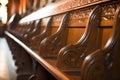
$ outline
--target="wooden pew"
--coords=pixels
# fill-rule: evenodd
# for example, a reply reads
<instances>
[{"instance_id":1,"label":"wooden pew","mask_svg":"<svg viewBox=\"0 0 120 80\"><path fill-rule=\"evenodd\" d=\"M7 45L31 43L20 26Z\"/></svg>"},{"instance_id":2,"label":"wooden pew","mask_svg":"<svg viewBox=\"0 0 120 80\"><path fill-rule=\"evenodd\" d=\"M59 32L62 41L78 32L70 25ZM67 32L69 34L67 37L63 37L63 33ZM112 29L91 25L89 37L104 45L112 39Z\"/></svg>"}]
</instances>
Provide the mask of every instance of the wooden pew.
<instances>
[{"instance_id":1,"label":"wooden pew","mask_svg":"<svg viewBox=\"0 0 120 80\"><path fill-rule=\"evenodd\" d=\"M78 42L73 45L70 44L62 48L58 54L60 55L58 55L57 66L61 69L62 69L66 71L80 71L82 63L83 63L85 57L95 50L100 48L101 42L100 43L101 39L101 30L99 26L100 26L101 16L102 11L101 7L97 7L99 6L95 7L95 9L93 9L93 12L92 10L89 16L87 24L86 29L84 32L84 33Z\"/></svg>"},{"instance_id":2,"label":"wooden pew","mask_svg":"<svg viewBox=\"0 0 120 80\"><path fill-rule=\"evenodd\" d=\"M45 30L47 32L47 28L52 26L53 30L52 32L51 31L48 30L49 34L45 35L42 39L42 36L45 34L40 33L36 36L32 36L31 39L33 40L28 44L32 44L32 41L35 42L35 40L38 40L37 37L38 36L40 40L37 46L39 47L40 45L40 50L35 51L34 47L35 45L30 46L26 44L22 38L26 37L25 36L21 36L19 32L17 33L17 28L12 30L13 29L9 30L14 33L11 34L6 31L5 34L11 49L16 61L16 65L18 66L17 72L19 76L18 75L18 79L23 80L23 79L28 80L34 80L32 79L39 80L39 79L46 80L77 80L112 80L116 79L119 80L119 64L117 66L117 63L119 63L119 59L118 54L116 54L113 59L111 57L107 60L109 65L107 68L105 63L103 66L104 62L97 64L97 60L99 63L99 59L106 59L109 57L109 53L107 58L104 54L105 53L101 54L103 50L104 53L104 48L100 50L98 50L98 54L94 53L95 50L100 49L100 47L104 47L104 45L107 41L111 43L112 42L107 40L111 34L107 35L107 33L111 33L112 29L116 31L113 32L113 36L117 35L118 37L119 27L119 10L118 8L116 13L116 7L119 6L119 1L111 1L107 0L97 1L90 1L85 1L83 0L81 5L76 5L78 1L68 1L61 3L57 4L59 5L53 5L50 10L46 11L45 11L49 6L35 12L21 19L17 25L18 25L18 31L20 27L22 29L20 25L30 21L32 22L39 19L40 20L47 18L52 17L52 19L48 20ZM49 39L53 40L57 42L55 45L60 44L58 45L62 44L57 41L64 39L62 38L66 39L62 42L65 44L61 47L59 46L55 46L59 48L57 52L56 51L55 59L49 58L45 58L49 56L44 54L39 53L39 51L41 52L45 52L47 51L43 50L44 46L42 46L48 41L49 43ZM119 38L114 37L111 39L116 39L112 41L116 43L107 51L114 49L116 49L112 51L119 52L119 45ZM65 34L60 33L62 36L63 37L59 37L55 35L59 33L59 28L57 33L56 31L58 27L59 26L62 28L61 26L64 26ZM109 74L109 66L112 66L109 62L111 59L114 61L115 65L111 70ZM73 54L73 51L78 52L77 55L65 55L69 53L66 53L67 49L70 50L74 50L69 54ZM96 66L97 66L98 70L102 68L102 69L100 73L95 71ZM86 54L84 55L79 54L80 51L84 51L82 53L86 52ZM76 43L75 45L71 45L67 46L65 45L71 43L70 44ZM114 75L114 77L109 79L109 75ZM93 60L96 64L91 65L92 61ZM31 19L35 14L37 17ZM26 27L26 29L22 34L26 33L27 29ZM97 5L101 5L97 9L96 7ZM55 47L50 49L50 53L52 49L53 51ZM100 7L102 7L102 16L101 13L101 9ZM71 5L70 7L65 7L67 5L67 6ZM44 45L47 47L49 47L49 45ZM78 57L81 55L82 59ZM49 12L48 14L44 14L42 13L46 13ZM117 44L115 40L117 40L118 42ZM79 45L81 46L79 51ZM102 76L106 75L105 78ZM93 11L92 15L90 13ZM115 25L112 27L113 23ZM52 33L50 37L50 32ZM115 21L115 24L112 22ZM31 31L30 34L26 35L31 35ZM45 53L48 54L51 56L49 53ZM61 21L62 19L63 17L63 21ZM60 25L60 21L62 25ZM56 66L56 62L57 60L57 64ZM108 73L106 72L104 71L108 71ZM39 46L40 41L41 43ZM19 51L24 50L21 52ZM87 16L90 15L90 17ZM93 42L96 41L96 43ZM116 16L115 18L113 17ZM67 31L68 28L68 33ZM22 31L21 29L20 32ZM93 58L88 58L91 57ZM116 59L117 56L117 61Z\"/></svg>"},{"instance_id":3,"label":"wooden pew","mask_svg":"<svg viewBox=\"0 0 120 80\"><path fill-rule=\"evenodd\" d=\"M32 26L34 26L34 27L30 32L29 30L26 34L25 32L21 37L21 39L26 45L30 46L30 42L33 36L35 36L39 34L40 34L41 28L41 20L37 21L35 21Z\"/></svg>"},{"instance_id":4,"label":"wooden pew","mask_svg":"<svg viewBox=\"0 0 120 80\"><path fill-rule=\"evenodd\" d=\"M40 53L39 51L40 54L38 54L45 57L50 56L52 57L53 55L53 57L56 56L56 55L61 48L66 45L67 38L68 34L68 27L67 29L68 25L69 17L69 13L66 13L63 17L63 18L59 27L57 31L52 35L48 37L43 40L42 41L40 45L40 51L39 49Z\"/></svg>"},{"instance_id":5,"label":"wooden pew","mask_svg":"<svg viewBox=\"0 0 120 80\"><path fill-rule=\"evenodd\" d=\"M30 45L33 50L39 50L40 44L40 43L43 39L51 34L51 29L52 25L51 27L52 20L52 16L51 18L48 18L48 21L46 25L45 24L42 26L46 26L45 27L44 31L40 34L35 36L31 39L31 45ZM45 20L46 22L46 19Z\"/></svg>"}]
</instances>

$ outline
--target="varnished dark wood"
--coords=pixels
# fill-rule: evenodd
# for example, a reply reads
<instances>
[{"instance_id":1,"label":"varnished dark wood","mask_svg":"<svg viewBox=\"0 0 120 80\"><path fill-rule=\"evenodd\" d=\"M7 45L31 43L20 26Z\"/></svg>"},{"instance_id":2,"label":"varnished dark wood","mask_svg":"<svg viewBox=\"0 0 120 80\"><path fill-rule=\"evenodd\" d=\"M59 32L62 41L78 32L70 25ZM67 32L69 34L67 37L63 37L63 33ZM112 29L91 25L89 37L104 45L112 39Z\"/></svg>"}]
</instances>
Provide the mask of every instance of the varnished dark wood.
<instances>
[{"instance_id":1,"label":"varnished dark wood","mask_svg":"<svg viewBox=\"0 0 120 80\"><path fill-rule=\"evenodd\" d=\"M120 53L120 49L119 51L120 45L119 46L120 42L120 38L119 34L120 30L120 8L119 6L117 10L116 10L114 23L113 28L113 30L114 28L113 33L110 38L107 42L105 46L103 47L105 48L99 49L97 50L90 55L89 55L86 57L82 67L82 73L83 79L81 80L119 80L120 78L119 73L120 75L120 57L119 59ZM89 75L90 74L92 75Z\"/></svg>"},{"instance_id":2,"label":"varnished dark wood","mask_svg":"<svg viewBox=\"0 0 120 80\"><path fill-rule=\"evenodd\" d=\"M109 0L97 0L93 1L89 0L83 1L85 0L80 1L82 0L75 0L77 1L71 0L72 1L67 0L69 1L60 1L59 3L53 4L52 9L49 10L48 8L49 6L49 5L44 8L39 10L32 14L25 17L26 18L21 19L20 23L28 21L30 21L43 18L50 16L59 14L67 12L73 10L84 8L94 5L103 3L111 1ZM45 10L44 9L48 9L48 11L49 12L45 11L47 13L45 14L41 13ZM54 5L57 5L55 8ZM32 19L28 19L31 18L32 17ZM40 14L37 14L38 13Z\"/></svg>"},{"instance_id":3,"label":"varnished dark wood","mask_svg":"<svg viewBox=\"0 0 120 80\"><path fill-rule=\"evenodd\" d=\"M47 57L56 57L56 56L58 52L62 47L66 45L67 38L68 34L68 27L69 17L69 13L66 13L68 14L64 14L66 15L64 16L62 21L61 22L60 27L59 27L57 32L54 34L48 37L43 40L42 41L40 45L39 54L40 56Z\"/></svg>"},{"instance_id":4,"label":"varnished dark wood","mask_svg":"<svg viewBox=\"0 0 120 80\"><path fill-rule=\"evenodd\" d=\"M5 34L14 41L18 43L16 44L18 44L24 48L28 53L30 55L36 60L39 64L40 65L45 68L43 69L46 70L53 75L56 79L61 80L70 80L69 77L62 72L58 69L54 67L43 59L43 58L38 55L28 47L22 42L14 36L8 32L6 30ZM46 76L45 75L45 77L46 77ZM49 80L49 77L48 78Z\"/></svg>"},{"instance_id":5,"label":"varnished dark wood","mask_svg":"<svg viewBox=\"0 0 120 80\"><path fill-rule=\"evenodd\" d=\"M30 46L32 37L36 36L36 35L40 34L41 28L41 19L37 24L31 25L35 27L34 28L31 32L30 30L29 33L24 34L22 38L21 36L23 42L27 45Z\"/></svg>"},{"instance_id":6,"label":"varnished dark wood","mask_svg":"<svg viewBox=\"0 0 120 80\"><path fill-rule=\"evenodd\" d=\"M41 41L45 38L51 34L51 30L52 26L51 27L52 21L52 17L50 18L49 19L46 27L42 33L38 35L33 37L31 40L31 45L30 45L33 50L39 50L40 44Z\"/></svg>"},{"instance_id":7,"label":"varnished dark wood","mask_svg":"<svg viewBox=\"0 0 120 80\"><path fill-rule=\"evenodd\" d=\"M5 25L7 24L4 24L0 23L0 37L4 37L4 31L5 31L7 26Z\"/></svg>"},{"instance_id":8,"label":"varnished dark wood","mask_svg":"<svg viewBox=\"0 0 120 80\"><path fill-rule=\"evenodd\" d=\"M36 26L33 31L29 34L25 34L24 37L25 38L29 38L30 40L31 37L36 35L40 33L40 30L41 26L40 28L41 23L41 19L35 26Z\"/></svg>"},{"instance_id":9,"label":"varnished dark wood","mask_svg":"<svg viewBox=\"0 0 120 80\"><path fill-rule=\"evenodd\" d=\"M21 1L19 1L21 6L20 7L21 9L17 8L16 12L21 13L23 13L19 16L25 17L21 19L16 21L12 21L12 23L16 23L10 27L9 26L7 30L10 32L5 31L6 39L7 39L15 61L16 66L18 67L17 72L18 76L17 80L40 80L38 79L45 80L99 80L119 80L119 73L120 75L119 66L120 68L119 62L120 64L119 55L120 57L119 52L120 45L119 47L120 40L118 37L119 28L115 26L116 25L120 25L119 22L119 17L118 15L114 18L116 14L116 7L120 6L120 1L118 0L66 0L68 1L63 0L59 0L53 1L55 3L52 3L52 0L33 0L32 4L30 0L31 6L29 7L22 7L21 3L25 3ZM36 26L34 26L34 21L39 20L44 20L45 18L49 18L49 21L46 23L47 25L44 32L37 35L33 35L36 28ZM49 30L46 28L50 29L51 33L57 32L56 31L58 27L59 26L64 26L61 30L60 28L57 33L50 35L52 36L45 35L44 38L42 36L47 33L43 33L46 32L50 34ZM61 49L61 48L66 45L66 43L69 43L77 41L78 40L80 36L82 38L74 45L70 45L65 47L69 50ZM99 48L100 44L101 45L103 46L105 42L109 42L107 44L103 49L100 49L94 53L98 53L99 54L90 53L92 52ZM39 45L40 46L45 48L43 49L40 48L40 53L42 51L42 55L38 55L39 51L34 51L30 49L30 47L35 50L39 48ZM63 25L59 25L63 16L60 16L65 14L69 13L63 21ZM58 51L60 50L60 48L61 50L58 57L58 61L61 61L58 68L56 65ZM40 10L35 11L36 7L37 1L40 2ZM111 36L110 33L112 32L112 28L114 28L113 36L117 37L113 37L108 41L108 37ZM98 5L101 6L94 11L93 10L93 7L94 8ZM28 10L26 9L26 13L21 12L21 11L26 8L28 8ZM29 42L30 41L26 38L30 36L32 36L33 37L28 38L33 40ZM39 42L39 43L33 44L31 45L32 42ZM85 28L85 32L82 37L81 36L84 30ZM58 41L60 40L64 39L62 43ZM56 52L53 56L51 52ZM47 58L50 57L55 57L55 59L51 58ZM68 32L67 31L68 27L70 31ZM64 64L66 66L60 65L60 64ZM30 3L26 3L27 6ZM63 38L62 36L57 34L62 34ZM74 50L75 54L72 54ZM102 15L101 12L101 7L102 9ZM92 15L90 12L93 11ZM67 36L68 33L71 35ZM71 34L75 35L76 36L72 36ZM69 40L66 42L66 38L67 39ZM46 43L47 40L49 44ZM61 44L65 44L61 46L60 47ZM71 55L66 55L68 53ZM40 1L44 1L43 3ZM6 25L10 26L10 24ZM110 26L113 25L114 23L113 27ZM41 42L43 43L39 44ZM41 56L44 55L44 57ZM89 17L90 14L90 19ZM43 28L43 23L42 26ZM64 31L63 33L61 32ZM44 39L43 41L41 40ZM43 53L45 52L46 54ZM63 52L64 54L61 53ZM82 54L79 53L81 52ZM85 62L84 60L85 57ZM102 34L101 33L102 30ZM102 39L101 38L102 35Z\"/></svg>"},{"instance_id":10,"label":"varnished dark wood","mask_svg":"<svg viewBox=\"0 0 120 80\"><path fill-rule=\"evenodd\" d=\"M16 28L18 23L21 18L21 17L18 13L14 13L11 17L7 24L7 29L9 32L13 32L11 31Z\"/></svg>"},{"instance_id":11,"label":"varnished dark wood","mask_svg":"<svg viewBox=\"0 0 120 80\"><path fill-rule=\"evenodd\" d=\"M17 72L17 80L26 80L32 75L33 71L32 66L31 67L32 61L30 55L27 54L26 50L24 50L21 46L16 43L10 38L7 36L6 37L6 38L10 47L11 53L12 51L13 59L15 60L15 64L17 67L16 74Z\"/></svg>"},{"instance_id":12,"label":"varnished dark wood","mask_svg":"<svg viewBox=\"0 0 120 80\"><path fill-rule=\"evenodd\" d=\"M98 7L98 6L94 8L96 9L92 9L94 10L90 13L87 25L87 27L83 35L79 41L74 45L71 44L66 46L61 49L58 56L57 65L61 70L70 71L80 71L81 67L82 64L85 57L90 53L95 50L99 48L100 47L100 43L101 35L99 25L100 25L100 21L101 13L102 11L100 6Z\"/></svg>"}]
</instances>

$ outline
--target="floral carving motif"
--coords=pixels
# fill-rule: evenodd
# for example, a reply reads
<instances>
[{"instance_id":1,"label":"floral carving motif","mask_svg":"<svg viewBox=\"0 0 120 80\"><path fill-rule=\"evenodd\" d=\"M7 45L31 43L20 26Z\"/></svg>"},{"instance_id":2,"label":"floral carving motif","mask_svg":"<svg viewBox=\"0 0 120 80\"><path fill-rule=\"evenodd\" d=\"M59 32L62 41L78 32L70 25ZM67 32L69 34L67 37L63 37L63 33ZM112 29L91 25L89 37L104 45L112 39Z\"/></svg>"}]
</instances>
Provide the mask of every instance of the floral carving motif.
<instances>
[{"instance_id":1,"label":"floral carving motif","mask_svg":"<svg viewBox=\"0 0 120 80\"><path fill-rule=\"evenodd\" d=\"M81 9L73 11L70 13L70 20L78 20L79 22L83 21L82 22L87 18L88 18L89 15L93 8L91 7L92 8L85 9ZM114 19L114 15L116 8L118 4L113 4L109 5L106 5L102 7L102 14L103 20L113 20ZM56 21L60 21L62 17L63 16L57 16L53 19ZM99 0L95 0L97 1ZM94 0L92 0L92 1L93 1Z\"/></svg>"},{"instance_id":2,"label":"floral carving motif","mask_svg":"<svg viewBox=\"0 0 120 80\"><path fill-rule=\"evenodd\" d=\"M77 20L79 22L77 23L82 22L87 18L88 18L89 15L92 10L91 7L90 9L84 10L78 10L71 12L70 16L70 20Z\"/></svg>"},{"instance_id":3,"label":"floral carving motif","mask_svg":"<svg viewBox=\"0 0 120 80\"><path fill-rule=\"evenodd\" d=\"M62 11L71 9L72 8L83 6L87 4L90 4L96 2L103 1L101 0L67 0L69 1L65 1L62 5L58 6L59 9L58 10ZM57 10L56 12L58 12ZM61 8L61 6L62 6L62 7Z\"/></svg>"},{"instance_id":4,"label":"floral carving motif","mask_svg":"<svg viewBox=\"0 0 120 80\"><path fill-rule=\"evenodd\" d=\"M106 20L109 20L114 19L114 14L116 10L117 4L112 4L110 5L106 5L102 7L103 11L102 16L103 14L103 18Z\"/></svg>"},{"instance_id":5,"label":"floral carving motif","mask_svg":"<svg viewBox=\"0 0 120 80\"><path fill-rule=\"evenodd\" d=\"M56 12L56 13L60 11L61 12L63 12L70 9L70 10L74 8L86 5L92 3L101 1L103 0L69 0L67 1L59 6L58 5L58 9L54 11ZM88 7L90 8L82 9L80 8L79 10L75 10L70 12L70 20L74 20L78 21L78 23L84 22L88 17L93 8L94 7ZM102 19L106 21L107 20L113 20L114 18L114 14L117 6L120 5L119 3L110 3L112 4L107 4L102 6ZM63 16L58 16L53 19L56 21L60 21L62 17Z\"/></svg>"},{"instance_id":6,"label":"floral carving motif","mask_svg":"<svg viewBox=\"0 0 120 80\"><path fill-rule=\"evenodd\" d=\"M64 14L62 14L60 15L54 16L53 18L53 22L56 21L61 21L62 17L63 19Z\"/></svg>"}]
</instances>

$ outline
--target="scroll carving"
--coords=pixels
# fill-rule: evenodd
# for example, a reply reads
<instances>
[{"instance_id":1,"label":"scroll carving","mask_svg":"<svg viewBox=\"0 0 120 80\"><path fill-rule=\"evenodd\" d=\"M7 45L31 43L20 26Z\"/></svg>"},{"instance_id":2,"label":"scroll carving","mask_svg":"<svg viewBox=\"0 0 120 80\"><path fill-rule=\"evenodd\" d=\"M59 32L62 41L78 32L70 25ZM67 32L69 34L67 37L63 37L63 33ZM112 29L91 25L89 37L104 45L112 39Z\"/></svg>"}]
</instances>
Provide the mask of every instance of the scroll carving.
<instances>
[{"instance_id":1,"label":"scroll carving","mask_svg":"<svg viewBox=\"0 0 120 80\"><path fill-rule=\"evenodd\" d=\"M36 35L40 33L40 30L41 26L40 28L41 23L41 19L38 23L34 23L37 24L33 26L36 26L30 34L26 34L25 33L24 38L29 38L29 39L35 35Z\"/></svg>"},{"instance_id":2,"label":"scroll carving","mask_svg":"<svg viewBox=\"0 0 120 80\"><path fill-rule=\"evenodd\" d=\"M113 28L114 29L113 33L103 49L100 49L94 52L90 55L86 57L82 67L82 73L81 71L82 76L82 80L119 80L120 78L119 73L120 75L120 68L119 70L120 64L120 58L117 56L120 56L120 49L119 51L120 45L119 46L120 42L120 38L119 34L120 30L120 9L119 7L116 11L115 15L115 19L114 23L115 21Z\"/></svg>"},{"instance_id":3,"label":"scroll carving","mask_svg":"<svg viewBox=\"0 0 120 80\"><path fill-rule=\"evenodd\" d=\"M58 29L58 31L54 34L48 37L43 40L42 41L40 45L39 54L44 57L56 57L58 52L62 47L66 45L67 38L68 34L68 30L67 26L68 28L69 15L68 14L70 13L67 13L64 17L60 26Z\"/></svg>"},{"instance_id":4,"label":"scroll carving","mask_svg":"<svg viewBox=\"0 0 120 80\"><path fill-rule=\"evenodd\" d=\"M52 21L52 16L51 19L50 17L47 25L44 31L40 34L32 38L31 43L31 48L34 50L39 50L40 44L42 40L51 34L51 29L52 25L51 27Z\"/></svg>"},{"instance_id":5,"label":"scroll carving","mask_svg":"<svg viewBox=\"0 0 120 80\"><path fill-rule=\"evenodd\" d=\"M81 39L74 45L69 45L62 48L59 53L58 57L57 66L61 69L67 71L73 71L75 70L80 71L82 63L85 57L91 52L97 49L98 47L99 49L100 44L100 40L101 34L100 36L100 31L99 27L101 18L100 19L101 15L101 7L97 7L99 6L95 7L95 9L92 9L94 10L90 13L89 17L90 15L88 22L87 27Z\"/></svg>"},{"instance_id":6,"label":"scroll carving","mask_svg":"<svg viewBox=\"0 0 120 80\"><path fill-rule=\"evenodd\" d=\"M40 33L41 25L41 20L37 23L39 24L35 23L37 24L33 26L36 26L30 33L26 34L23 35L22 39L25 44L29 46L30 46L31 41L32 37L33 37L39 34Z\"/></svg>"},{"instance_id":7,"label":"scroll carving","mask_svg":"<svg viewBox=\"0 0 120 80\"><path fill-rule=\"evenodd\" d=\"M28 30L27 28L27 31L23 33L23 36L22 37L25 35L29 34L34 30L35 26L35 21L33 21L30 26Z\"/></svg>"}]
</instances>

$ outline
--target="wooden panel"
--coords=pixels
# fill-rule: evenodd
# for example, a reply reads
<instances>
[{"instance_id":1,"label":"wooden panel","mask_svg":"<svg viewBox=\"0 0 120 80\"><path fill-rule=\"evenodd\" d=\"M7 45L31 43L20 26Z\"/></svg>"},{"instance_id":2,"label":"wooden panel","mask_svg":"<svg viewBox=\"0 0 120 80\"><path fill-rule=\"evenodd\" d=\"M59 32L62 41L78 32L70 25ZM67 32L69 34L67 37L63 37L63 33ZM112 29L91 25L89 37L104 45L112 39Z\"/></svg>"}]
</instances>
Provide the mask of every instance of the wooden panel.
<instances>
[{"instance_id":1,"label":"wooden panel","mask_svg":"<svg viewBox=\"0 0 120 80\"><path fill-rule=\"evenodd\" d=\"M67 43L67 44L72 43L73 44L77 42L81 37L83 34L85 28L69 28L68 38Z\"/></svg>"},{"instance_id":2,"label":"wooden panel","mask_svg":"<svg viewBox=\"0 0 120 80\"><path fill-rule=\"evenodd\" d=\"M103 28L103 29L102 42L102 46L101 44L102 48L103 48L110 37L113 32L112 28Z\"/></svg>"},{"instance_id":3,"label":"wooden panel","mask_svg":"<svg viewBox=\"0 0 120 80\"><path fill-rule=\"evenodd\" d=\"M75 43L80 39L83 33L85 28L69 28L68 38L67 43L67 44L72 43L74 44ZM54 34L57 30L59 28L55 27L52 29L52 34Z\"/></svg>"}]
</instances>

